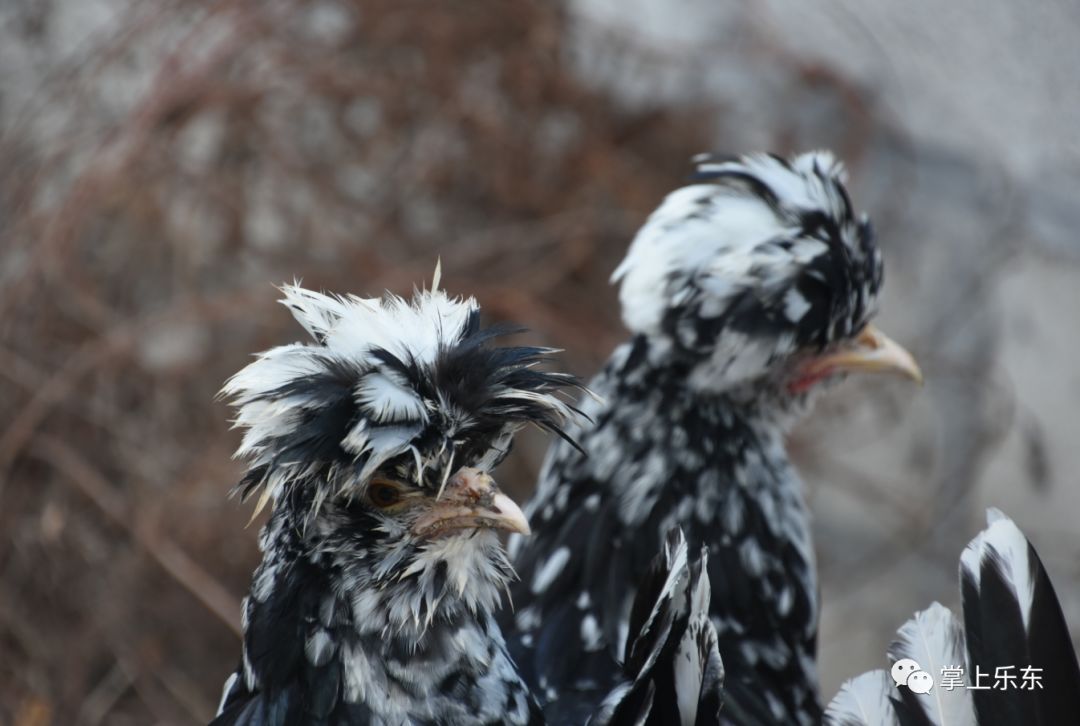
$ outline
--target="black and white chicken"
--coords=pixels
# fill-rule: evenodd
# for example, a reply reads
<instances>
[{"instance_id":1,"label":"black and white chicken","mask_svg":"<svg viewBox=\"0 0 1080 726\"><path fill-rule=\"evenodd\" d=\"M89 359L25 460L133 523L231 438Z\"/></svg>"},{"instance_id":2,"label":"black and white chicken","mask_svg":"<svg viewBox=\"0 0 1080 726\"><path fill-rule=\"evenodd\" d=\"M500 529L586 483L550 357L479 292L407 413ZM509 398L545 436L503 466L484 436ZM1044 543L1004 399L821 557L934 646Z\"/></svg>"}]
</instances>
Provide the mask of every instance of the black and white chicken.
<instances>
[{"instance_id":1,"label":"black and white chicken","mask_svg":"<svg viewBox=\"0 0 1080 726\"><path fill-rule=\"evenodd\" d=\"M785 452L784 436L823 384L851 371L891 372L918 379L920 373L911 355L870 325L882 279L882 262L866 215L856 215L846 191L843 166L828 152L815 152L784 159L775 156L699 157L694 182L670 194L638 233L612 280L619 283L623 320L632 333L589 386L598 396L581 406L593 424L569 429L586 454L563 442L549 451L535 496L526 508L535 533L530 539L512 538L511 557L521 579L511 589L517 613L503 612L511 653L552 720L581 719L573 695L607 690L609 653L620 653L629 633L634 584L672 527L682 528L692 550L707 547L712 614L726 671L724 721L738 724L819 723L821 715L815 659L818 612L814 556L803 487ZM571 641L582 656L571 660L561 656Z\"/></svg>"},{"instance_id":2,"label":"black and white chicken","mask_svg":"<svg viewBox=\"0 0 1080 726\"><path fill-rule=\"evenodd\" d=\"M887 652L892 672L875 670L848 681L826 709L825 722L831 726L1045 726L1075 723L1080 714L1080 667L1062 611L1050 579L1035 550L1016 524L997 510L988 511L988 526L964 550L959 563L962 618L958 619L950 610L936 602L903 625ZM922 678L922 687L911 688L910 678Z\"/></svg>"},{"instance_id":3,"label":"black and white chicken","mask_svg":"<svg viewBox=\"0 0 1080 726\"><path fill-rule=\"evenodd\" d=\"M497 532L529 532L522 510L500 491L488 473L507 455L515 430L529 423L559 434L576 413L555 394L576 381L568 375L540 370L549 348L493 346L500 329L481 328L476 300L450 298L435 285L409 301L390 295L380 299L329 296L288 285L283 302L315 341L271 348L229 380L223 390L237 409L236 425L246 430L238 453L251 466L237 490L273 510L259 540L263 556L243 608L243 658L226 685L214 726L465 724L541 724L537 703L509 656L493 613L514 574ZM722 673L710 624L703 626L702 574L687 562L685 542L679 547L657 542L663 586L642 589L633 657L624 665L609 661L611 690L582 706L598 724L716 722ZM566 642L563 657L574 659L578 643Z\"/></svg>"}]
</instances>

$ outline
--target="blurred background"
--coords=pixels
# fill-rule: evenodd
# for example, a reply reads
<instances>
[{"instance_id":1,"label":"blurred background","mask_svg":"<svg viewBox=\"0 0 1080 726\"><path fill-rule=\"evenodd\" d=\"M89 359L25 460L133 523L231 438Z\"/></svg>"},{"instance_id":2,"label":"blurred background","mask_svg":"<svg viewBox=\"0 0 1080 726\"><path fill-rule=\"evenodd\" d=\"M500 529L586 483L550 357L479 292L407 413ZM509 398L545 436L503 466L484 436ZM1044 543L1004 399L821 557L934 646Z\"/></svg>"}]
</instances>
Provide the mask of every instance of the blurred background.
<instances>
[{"instance_id":1,"label":"blurred background","mask_svg":"<svg viewBox=\"0 0 1080 726\"><path fill-rule=\"evenodd\" d=\"M0 724L205 724L239 655L239 604L258 556L249 508L225 497L241 470L229 457L239 438L215 392L255 352L302 337L272 285L298 278L310 287L375 294L427 281L441 255L446 289L478 297L489 318L527 323L528 340L565 348L564 367L588 379L624 335L608 277L650 209L685 179L695 152L833 148L848 163L856 205L874 216L888 272L880 326L916 353L928 378L922 391L892 380L852 380L830 395L791 439L815 512L824 609L820 645L825 698L847 677L882 664L896 626L934 599L957 605L956 559L992 504L1012 515L1038 546L1080 634L1079 366L1080 230L1080 6L1073 2L821 0L817 2L688 0L427 3L391 1L6 0L0 14ZM506 487L525 498L546 442L530 434L499 475Z\"/></svg>"}]
</instances>

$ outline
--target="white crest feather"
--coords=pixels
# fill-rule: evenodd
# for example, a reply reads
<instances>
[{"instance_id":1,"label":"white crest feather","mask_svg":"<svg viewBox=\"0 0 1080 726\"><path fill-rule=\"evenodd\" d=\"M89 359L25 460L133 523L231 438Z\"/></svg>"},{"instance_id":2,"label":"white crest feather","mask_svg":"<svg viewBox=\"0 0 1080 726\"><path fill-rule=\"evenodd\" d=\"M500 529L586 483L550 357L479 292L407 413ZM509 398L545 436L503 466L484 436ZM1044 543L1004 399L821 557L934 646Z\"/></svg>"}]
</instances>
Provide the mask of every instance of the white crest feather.
<instances>
[{"instance_id":1,"label":"white crest feather","mask_svg":"<svg viewBox=\"0 0 1080 726\"><path fill-rule=\"evenodd\" d=\"M365 483L386 461L411 453L417 482L422 483L424 470L438 463L443 468L443 484L452 473L453 455L448 463L443 457L454 441L468 439L471 431L481 430L487 449L470 448L474 464L494 465L505 455L514 431L529 422L557 430L577 415L557 394L560 388L577 384L573 376L533 370L551 351L535 347L504 348L507 357L486 356L485 343L492 335L479 327L478 306L474 298L453 298L438 288L442 266L437 264L431 290L418 290L409 301L389 293L381 298L329 295L304 289L295 284L283 286L283 303L315 341L281 346L263 353L226 382L222 390L236 409L235 425L246 430L236 456L247 459L251 469L239 487L245 497L258 493L260 507L281 497L291 482L304 478L316 488L311 501L316 510L330 492L345 493L351 487ZM476 380L464 380L456 369L440 375L441 366L488 366ZM417 438L434 424L433 434L422 447Z\"/></svg>"},{"instance_id":2,"label":"white crest feather","mask_svg":"<svg viewBox=\"0 0 1080 726\"><path fill-rule=\"evenodd\" d=\"M355 390L356 399L372 420L381 423L387 423L405 420L427 421L427 412L423 400L408 385L407 381L403 381L397 371L383 369L375 371L363 377Z\"/></svg>"},{"instance_id":3,"label":"white crest feather","mask_svg":"<svg viewBox=\"0 0 1080 726\"><path fill-rule=\"evenodd\" d=\"M299 384L338 365L356 373L353 397L367 415L337 441L346 452L367 457L359 477L362 481L385 461L407 451L429 416L423 401L398 371L384 363L375 352L384 349L404 364L431 365L441 350L458 340L478 305L473 298L452 298L441 290L419 291L410 302L393 295L372 299L328 295L307 290L295 284L282 286L283 303L315 341L314 345L296 343L267 350L226 382L222 391L237 409L234 425L247 430L235 456L249 459L253 467L274 465L275 474L263 481L257 512L271 499L280 495L286 481L311 472L312 462L281 460L275 447L305 424L306 414L327 405L317 392L305 392Z\"/></svg>"}]
</instances>

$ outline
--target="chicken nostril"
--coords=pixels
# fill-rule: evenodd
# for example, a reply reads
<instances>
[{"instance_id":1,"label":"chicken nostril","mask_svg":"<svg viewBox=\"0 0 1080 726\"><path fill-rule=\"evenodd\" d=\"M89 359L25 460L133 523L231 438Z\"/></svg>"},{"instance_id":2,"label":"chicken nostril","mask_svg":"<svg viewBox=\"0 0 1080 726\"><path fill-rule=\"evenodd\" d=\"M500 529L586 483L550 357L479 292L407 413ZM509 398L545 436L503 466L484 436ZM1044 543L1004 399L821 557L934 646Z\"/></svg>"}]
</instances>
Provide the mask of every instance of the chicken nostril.
<instances>
[{"instance_id":1,"label":"chicken nostril","mask_svg":"<svg viewBox=\"0 0 1080 726\"><path fill-rule=\"evenodd\" d=\"M467 496L481 497L497 490L492 477L484 471L474 467L462 467L452 475L448 482L448 488Z\"/></svg>"}]
</instances>

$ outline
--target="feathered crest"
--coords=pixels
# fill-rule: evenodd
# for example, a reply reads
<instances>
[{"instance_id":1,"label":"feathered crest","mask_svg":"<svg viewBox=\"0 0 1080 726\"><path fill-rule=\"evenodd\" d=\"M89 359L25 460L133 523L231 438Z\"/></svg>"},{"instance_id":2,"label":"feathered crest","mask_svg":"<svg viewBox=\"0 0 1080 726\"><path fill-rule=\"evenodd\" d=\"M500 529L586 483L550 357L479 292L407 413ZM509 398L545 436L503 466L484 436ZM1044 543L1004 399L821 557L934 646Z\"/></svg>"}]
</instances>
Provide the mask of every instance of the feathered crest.
<instances>
[{"instance_id":1,"label":"feathered crest","mask_svg":"<svg viewBox=\"0 0 1080 726\"><path fill-rule=\"evenodd\" d=\"M732 355L759 347L762 360L804 346L822 346L857 332L873 313L882 277L882 263L866 216L856 216L844 185L846 177L842 165L828 152L816 151L786 159L762 153L730 158L708 154L697 157L693 183L671 193L643 226L611 280L619 284L624 323L634 332L671 339L679 349L693 353L727 351Z\"/></svg>"},{"instance_id":2,"label":"feathered crest","mask_svg":"<svg viewBox=\"0 0 1080 726\"><path fill-rule=\"evenodd\" d=\"M562 388L579 385L573 376L536 369L555 349L539 347L496 347L491 339L516 329L480 327L478 303L472 298L453 298L437 288L438 268L433 289L415 291L411 302L390 293L379 299L321 294L293 284L282 287L283 303L315 341L285 345L265 352L227 381L221 392L236 409L235 426L246 430L236 456L249 460L250 470L238 487L244 498L261 489L259 509L269 500L281 497L297 481L314 487L315 507L326 497L366 482L375 471L391 462L419 483L439 485L452 465L494 465L507 452L513 432L529 422L565 437L564 426L579 413L555 394Z\"/></svg>"},{"instance_id":3,"label":"feathered crest","mask_svg":"<svg viewBox=\"0 0 1080 726\"><path fill-rule=\"evenodd\" d=\"M743 184L753 193L778 209L782 215L789 216L796 211L821 211L838 220L852 217L853 213L846 189L847 173L842 163L830 151L818 150L797 155L788 160L771 154L757 153L736 157L702 154L693 158L697 168L693 177L695 181L718 181L735 186Z\"/></svg>"}]
</instances>

